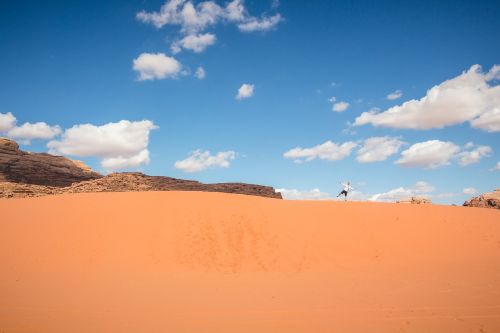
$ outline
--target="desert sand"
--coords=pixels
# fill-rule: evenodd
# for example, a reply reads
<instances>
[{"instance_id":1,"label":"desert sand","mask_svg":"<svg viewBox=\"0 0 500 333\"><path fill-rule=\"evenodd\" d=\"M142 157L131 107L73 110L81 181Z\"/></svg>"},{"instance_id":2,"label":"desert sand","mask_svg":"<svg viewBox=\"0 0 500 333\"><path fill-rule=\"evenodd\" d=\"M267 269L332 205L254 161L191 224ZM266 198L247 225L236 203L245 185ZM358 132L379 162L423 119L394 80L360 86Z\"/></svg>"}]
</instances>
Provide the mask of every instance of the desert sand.
<instances>
[{"instance_id":1,"label":"desert sand","mask_svg":"<svg viewBox=\"0 0 500 333\"><path fill-rule=\"evenodd\" d=\"M61 332L288 332L390 333L395 332L500 332L500 212L494 209L381 203L289 201L233 194L193 192L133 192L129 193L86 193L23 199L0 200L0 332L52 333Z\"/></svg>"}]
</instances>

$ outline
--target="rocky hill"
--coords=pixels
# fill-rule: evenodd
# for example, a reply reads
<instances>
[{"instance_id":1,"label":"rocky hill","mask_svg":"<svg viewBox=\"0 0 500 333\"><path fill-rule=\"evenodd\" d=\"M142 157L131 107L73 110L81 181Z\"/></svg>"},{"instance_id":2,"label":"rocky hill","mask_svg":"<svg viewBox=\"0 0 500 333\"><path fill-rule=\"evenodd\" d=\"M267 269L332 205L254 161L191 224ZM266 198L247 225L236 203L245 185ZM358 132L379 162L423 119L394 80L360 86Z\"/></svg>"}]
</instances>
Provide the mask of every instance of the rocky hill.
<instances>
[{"instance_id":1,"label":"rocky hill","mask_svg":"<svg viewBox=\"0 0 500 333\"><path fill-rule=\"evenodd\" d=\"M471 199L464 202L463 206L473 207L492 208L500 209L500 189L496 189L492 192L488 192L476 197L471 198Z\"/></svg>"},{"instance_id":2,"label":"rocky hill","mask_svg":"<svg viewBox=\"0 0 500 333\"><path fill-rule=\"evenodd\" d=\"M271 187L259 185L240 183L226 183L206 184L196 181L179 179L161 176L150 176L136 172L128 173L113 173L102 178L93 180L76 183L63 189L63 193L98 192L119 192L142 191L195 191L220 192L252 195L282 199L281 194L277 192Z\"/></svg>"},{"instance_id":3,"label":"rocky hill","mask_svg":"<svg viewBox=\"0 0 500 333\"><path fill-rule=\"evenodd\" d=\"M165 191L197 191L220 192L251 195L282 199L281 193L277 192L271 187L259 185L240 183L228 183L206 184L195 181L159 176L150 176L140 173L115 173L105 176L100 175L81 162L62 157L43 153L39 154L20 151L17 143L11 140L0 138L0 198L8 198L29 197L68 193L97 192Z\"/></svg>"},{"instance_id":4,"label":"rocky hill","mask_svg":"<svg viewBox=\"0 0 500 333\"><path fill-rule=\"evenodd\" d=\"M100 178L102 175L93 171L82 162L73 160L60 156L55 156L44 153L33 153L20 150L18 144L14 141L4 138L0 138L0 181L18 183L60 187L68 186L76 182Z\"/></svg>"}]
</instances>

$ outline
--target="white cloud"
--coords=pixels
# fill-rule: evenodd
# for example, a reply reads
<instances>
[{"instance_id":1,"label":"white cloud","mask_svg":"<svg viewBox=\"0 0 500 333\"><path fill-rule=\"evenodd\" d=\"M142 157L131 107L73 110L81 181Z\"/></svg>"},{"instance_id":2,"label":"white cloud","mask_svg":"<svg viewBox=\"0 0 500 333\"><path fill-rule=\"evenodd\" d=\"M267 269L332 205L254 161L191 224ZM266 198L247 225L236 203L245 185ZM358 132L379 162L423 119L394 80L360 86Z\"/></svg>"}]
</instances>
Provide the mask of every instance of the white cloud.
<instances>
[{"instance_id":1,"label":"white cloud","mask_svg":"<svg viewBox=\"0 0 500 333\"><path fill-rule=\"evenodd\" d=\"M179 169L185 172L199 172L211 168L215 167L228 168L230 165L230 161L235 159L236 155L235 151L227 151L219 152L215 155L211 155L209 151L196 150L189 155L189 157L183 160L175 162L175 168Z\"/></svg>"},{"instance_id":2,"label":"white cloud","mask_svg":"<svg viewBox=\"0 0 500 333\"><path fill-rule=\"evenodd\" d=\"M143 149L135 155L125 157L123 156L111 157L107 158L103 158L101 162L101 166L106 170L119 170L131 168L138 167L143 164L148 164L150 160L149 157L149 150Z\"/></svg>"},{"instance_id":3,"label":"white cloud","mask_svg":"<svg viewBox=\"0 0 500 333\"><path fill-rule=\"evenodd\" d=\"M332 111L337 112L342 112L346 110L347 110L350 105L349 103L343 101L337 102L337 98L334 96L327 100L331 103L332 103Z\"/></svg>"},{"instance_id":4,"label":"white cloud","mask_svg":"<svg viewBox=\"0 0 500 333\"><path fill-rule=\"evenodd\" d=\"M373 195L368 199L371 201L387 201L391 202L410 198L414 196L426 197L430 197L429 193L433 192L436 189L432 185L424 181L418 181L414 186L407 188L403 187L399 187L388 191L383 193L378 193Z\"/></svg>"},{"instance_id":5,"label":"white cloud","mask_svg":"<svg viewBox=\"0 0 500 333\"><path fill-rule=\"evenodd\" d=\"M229 3L228 3L226 7L225 16L229 21L234 22L240 22L244 20L246 16L246 11L242 0L235 0Z\"/></svg>"},{"instance_id":6,"label":"white cloud","mask_svg":"<svg viewBox=\"0 0 500 333\"><path fill-rule=\"evenodd\" d=\"M451 142L445 142L438 140L431 140L414 144L406 150L401 153L401 158L395 162L397 164L410 167L415 167L436 168L441 166L450 164L450 160L460 151L460 147Z\"/></svg>"},{"instance_id":7,"label":"white cloud","mask_svg":"<svg viewBox=\"0 0 500 333\"><path fill-rule=\"evenodd\" d=\"M406 143L394 137L383 136L385 137L375 137L369 138L365 140L362 147L358 151L356 160L362 163L367 163L386 160L390 156L397 153L399 149Z\"/></svg>"},{"instance_id":8,"label":"white cloud","mask_svg":"<svg viewBox=\"0 0 500 333\"><path fill-rule=\"evenodd\" d=\"M476 145L471 142L468 143L461 148L457 145L451 142L445 142L438 140L431 140L414 144L406 150L401 153L401 158L394 163L402 165L413 167L435 168L449 164L452 160L457 159L459 164L463 166L479 162L481 158L488 156L493 152L490 146L482 146Z\"/></svg>"},{"instance_id":9,"label":"white cloud","mask_svg":"<svg viewBox=\"0 0 500 333\"><path fill-rule=\"evenodd\" d=\"M206 75L206 73L203 67L199 66L201 67L198 67L195 73L195 77L201 80L202 79L204 79Z\"/></svg>"},{"instance_id":10,"label":"white cloud","mask_svg":"<svg viewBox=\"0 0 500 333\"><path fill-rule=\"evenodd\" d=\"M31 140L38 139L47 140L53 138L61 133L61 128L58 126L51 126L43 122L39 122L35 123L25 123L20 126L16 126L7 132L7 136L11 138L16 139L23 140L25 144L29 144Z\"/></svg>"},{"instance_id":11,"label":"white cloud","mask_svg":"<svg viewBox=\"0 0 500 333\"><path fill-rule=\"evenodd\" d=\"M4 114L0 112L0 133L8 132L10 130L15 127L16 121L16 117L11 113L9 112Z\"/></svg>"},{"instance_id":12,"label":"white cloud","mask_svg":"<svg viewBox=\"0 0 500 333\"><path fill-rule=\"evenodd\" d=\"M346 110L347 110L350 105L348 102L341 101L341 102L334 103L332 106L332 111L337 112L342 112Z\"/></svg>"},{"instance_id":13,"label":"white cloud","mask_svg":"<svg viewBox=\"0 0 500 333\"><path fill-rule=\"evenodd\" d=\"M4 114L0 113L0 134L19 141L24 144L30 144L31 140L37 139L48 140L60 134L61 130L59 126L50 126L44 122L30 123L25 123L20 126L16 126L17 120L16 118L11 112Z\"/></svg>"},{"instance_id":14,"label":"white cloud","mask_svg":"<svg viewBox=\"0 0 500 333\"><path fill-rule=\"evenodd\" d=\"M470 142L464 146L464 150L456 155L459 159L459 164L463 166L479 162L482 157L489 156L492 152L491 147L487 146L479 146L475 145L471 142Z\"/></svg>"},{"instance_id":15,"label":"white cloud","mask_svg":"<svg viewBox=\"0 0 500 333\"><path fill-rule=\"evenodd\" d=\"M254 85L252 84L242 84L242 85L238 90L238 92L235 98L238 100L244 99L247 98L252 97L254 92Z\"/></svg>"},{"instance_id":16,"label":"white cloud","mask_svg":"<svg viewBox=\"0 0 500 333\"><path fill-rule=\"evenodd\" d=\"M494 80L500 79L500 66L496 65L488 72L484 73L479 65L473 65L469 70L456 77L446 81L429 89L426 95L418 100L413 99L388 109L383 112L371 111L362 113L355 121L355 125L371 124L376 126L411 129L424 129L439 128L462 123L467 121L474 127L490 132L500 131L500 85L494 85Z\"/></svg>"},{"instance_id":17,"label":"white cloud","mask_svg":"<svg viewBox=\"0 0 500 333\"><path fill-rule=\"evenodd\" d=\"M475 188L469 187L471 188L464 188L463 190L463 194L469 195L473 195L477 193L477 190Z\"/></svg>"},{"instance_id":18,"label":"white cloud","mask_svg":"<svg viewBox=\"0 0 500 333\"><path fill-rule=\"evenodd\" d=\"M324 160L328 160L332 161L341 160L350 155L351 151L358 145L354 142L349 141L342 144L334 143L330 141L326 141L325 143L308 148L304 148L298 147L292 149L288 151L283 154L284 158L289 159L294 159L294 162L311 161L317 158Z\"/></svg>"},{"instance_id":19,"label":"white cloud","mask_svg":"<svg viewBox=\"0 0 500 333\"><path fill-rule=\"evenodd\" d=\"M323 192L316 188L311 190L302 191L295 189L286 189L282 188L280 189L276 189L276 192L280 192L284 199L291 200L332 200L334 199L329 193Z\"/></svg>"},{"instance_id":20,"label":"white cloud","mask_svg":"<svg viewBox=\"0 0 500 333\"><path fill-rule=\"evenodd\" d=\"M249 15L244 5L242 0L234 0L226 4L225 7L219 5L214 1L202 1L195 5L191 1L181 0L167 0L161 7L158 12L150 12L142 11L137 13L136 17L139 21L153 25L157 28L161 28L166 25L176 25L180 27L181 34L185 36L196 35L210 27L214 26L220 22L227 22L236 24L240 30L245 32L270 30L283 20L281 15L265 16L259 18ZM199 52L203 51L207 46L212 45L215 40L215 35L211 43L207 39L203 43L203 47L200 46L202 42L198 41L196 42ZM176 52L180 51L181 45L177 42L173 42L172 49Z\"/></svg>"},{"instance_id":21,"label":"white cloud","mask_svg":"<svg viewBox=\"0 0 500 333\"><path fill-rule=\"evenodd\" d=\"M244 32L263 31L267 31L275 27L278 23L282 21L282 18L280 14L276 14L276 15L268 17L263 17L259 19L254 17L249 18L244 22L237 25L239 29Z\"/></svg>"},{"instance_id":22,"label":"white cloud","mask_svg":"<svg viewBox=\"0 0 500 333\"><path fill-rule=\"evenodd\" d=\"M60 140L52 140L47 145L50 154L59 154L83 157L95 156L101 159L101 166L108 171L137 167L143 164L149 163L149 153L148 148L150 131L157 128L152 121L146 120L132 122L125 119L115 123L110 123L100 126L89 124L76 125L66 130L63 134Z\"/></svg>"},{"instance_id":23,"label":"white cloud","mask_svg":"<svg viewBox=\"0 0 500 333\"><path fill-rule=\"evenodd\" d=\"M169 77L174 78L180 73L182 67L180 63L173 57L169 57L162 53L142 53L138 58L134 59L133 64L133 69L139 73L138 80L142 81L145 80L164 79Z\"/></svg>"},{"instance_id":24,"label":"white cloud","mask_svg":"<svg viewBox=\"0 0 500 333\"><path fill-rule=\"evenodd\" d=\"M171 47L173 53L177 53L181 51L182 48L186 49L191 50L196 53L202 52L209 46L215 43L216 39L216 35L209 33L204 34L200 34L196 35L196 34L187 35L182 39L173 43Z\"/></svg>"},{"instance_id":25,"label":"white cloud","mask_svg":"<svg viewBox=\"0 0 500 333\"><path fill-rule=\"evenodd\" d=\"M403 94L401 90L397 90L387 95L386 98L389 100L395 100L401 98Z\"/></svg>"}]
</instances>

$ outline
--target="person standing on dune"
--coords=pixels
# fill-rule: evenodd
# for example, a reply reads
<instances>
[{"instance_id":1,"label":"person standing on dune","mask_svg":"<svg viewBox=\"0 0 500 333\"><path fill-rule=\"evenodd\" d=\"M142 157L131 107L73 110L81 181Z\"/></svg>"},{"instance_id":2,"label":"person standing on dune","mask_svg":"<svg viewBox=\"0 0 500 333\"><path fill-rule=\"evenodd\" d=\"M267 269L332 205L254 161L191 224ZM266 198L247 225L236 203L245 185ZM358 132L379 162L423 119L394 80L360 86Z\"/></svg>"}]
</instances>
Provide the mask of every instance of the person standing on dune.
<instances>
[{"instance_id":1,"label":"person standing on dune","mask_svg":"<svg viewBox=\"0 0 500 333\"><path fill-rule=\"evenodd\" d=\"M353 187L351 186L349 181L346 182L348 183L341 183L342 187L343 185L343 190L336 196L338 197L343 194L345 195L345 201L347 200L347 196L349 191L353 189Z\"/></svg>"}]
</instances>

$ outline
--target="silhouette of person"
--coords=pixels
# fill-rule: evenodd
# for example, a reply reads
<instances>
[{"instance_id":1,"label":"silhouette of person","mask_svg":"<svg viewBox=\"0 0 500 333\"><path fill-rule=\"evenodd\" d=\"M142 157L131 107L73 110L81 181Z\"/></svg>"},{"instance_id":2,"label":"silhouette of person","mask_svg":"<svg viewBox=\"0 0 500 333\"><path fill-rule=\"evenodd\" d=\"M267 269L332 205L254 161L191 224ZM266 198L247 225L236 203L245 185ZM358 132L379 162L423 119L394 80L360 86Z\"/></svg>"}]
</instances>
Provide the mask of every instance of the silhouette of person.
<instances>
[{"instance_id":1,"label":"silhouette of person","mask_svg":"<svg viewBox=\"0 0 500 333\"><path fill-rule=\"evenodd\" d=\"M353 189L352 185L351 187L349 180L347 183L341 183L343 187L343 190L336 196L338 197L342 195L345 195L345 201L347 200L347 196L349 191Z\"/></svg>"}]
</instances>

